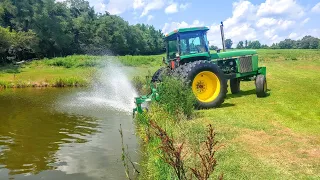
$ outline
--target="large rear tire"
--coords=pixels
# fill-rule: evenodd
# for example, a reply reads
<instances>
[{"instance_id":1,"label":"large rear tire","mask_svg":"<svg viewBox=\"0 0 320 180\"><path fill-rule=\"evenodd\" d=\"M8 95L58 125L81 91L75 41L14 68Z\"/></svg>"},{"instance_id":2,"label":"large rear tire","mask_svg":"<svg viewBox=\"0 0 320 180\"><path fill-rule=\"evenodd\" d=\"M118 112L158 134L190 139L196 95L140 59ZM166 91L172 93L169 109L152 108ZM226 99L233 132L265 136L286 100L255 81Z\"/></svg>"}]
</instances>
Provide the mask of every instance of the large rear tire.
<instances>
[{"instance_id":1,"label":"large rear tire","mask_svg":"<svg viewBox=\"0 0 320 180\"><path fill-rule=\"evenodd\" d=\"M191 86L192 90L195 95L197 99L197 108L210 108L219 107L224 101L226 97L227 91L227 82L224 76L224 74L217 65L205 60L193 62L185 65L181 69L181 77Z\"/></svg>"}]
</instances>

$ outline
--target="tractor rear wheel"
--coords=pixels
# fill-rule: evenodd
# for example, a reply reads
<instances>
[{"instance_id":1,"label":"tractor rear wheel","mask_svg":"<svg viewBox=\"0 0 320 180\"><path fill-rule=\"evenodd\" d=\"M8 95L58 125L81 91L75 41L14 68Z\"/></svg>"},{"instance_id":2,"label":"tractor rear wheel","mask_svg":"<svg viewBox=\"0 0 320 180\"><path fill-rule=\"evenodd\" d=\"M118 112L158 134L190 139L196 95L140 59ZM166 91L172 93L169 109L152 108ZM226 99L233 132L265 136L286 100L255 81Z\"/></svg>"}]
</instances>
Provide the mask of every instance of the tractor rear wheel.
<instances>
[{"instance_id":1,"label":"tractor rear wheel","mask_svg":"<svg viewBox=\"0 0 320 180\"><path fill-rule=\"evenodd\" d=\"M227 82L224 76L224 74L217 65L205 60L197 61L184 65L181 69L181 75L183 79L191 86L192 90L196 97L198 102L198 108L211 108L220 106L223 103L227 93Z\"/></svg>"},{"instance_id":2,"label":"tractor rear wheel","mask_svg":"<svg viewBox=\"0 0 320 180\"><path fill-rule=\"evenodd\" d=\"M266 78L265 76L260 74L260 75L257 76L255 81L256 89L256 93L257 97L266 97L267 95L267 83Z\"/></svg>"},{"instance_id":3,"label":"tractor rear wheel","mask_svg":"<svg viewBox=\"0 0 320 180\"><path fill-rule=\"evenodd\" d=\"M234 78L236 79L230 79L230 86L231 92L232 94L236 94L240 92L240 79L238 78Z\"/></svg>"}]
</instances>

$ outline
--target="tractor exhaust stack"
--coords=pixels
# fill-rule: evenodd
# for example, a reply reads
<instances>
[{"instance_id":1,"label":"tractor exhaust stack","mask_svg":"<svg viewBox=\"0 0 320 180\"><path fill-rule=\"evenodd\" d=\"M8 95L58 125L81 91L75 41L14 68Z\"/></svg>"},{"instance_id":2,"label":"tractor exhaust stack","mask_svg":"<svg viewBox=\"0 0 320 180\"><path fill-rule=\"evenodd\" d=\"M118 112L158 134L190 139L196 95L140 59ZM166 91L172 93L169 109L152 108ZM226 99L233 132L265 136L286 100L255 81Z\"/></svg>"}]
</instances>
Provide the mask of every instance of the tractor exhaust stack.
<instances>
[{"instance_id":1,"label":"tractor exhaust stack","mask_svg":"<svg viewBox=\"0 0 320 180\"><path fill-rule=\"evenodd\" d=\"M225 42L224 30L223 26L223 22L222 21L220 27L221 33L222 43L224 53L226 51Z\"/></svg>"}]
</instances>

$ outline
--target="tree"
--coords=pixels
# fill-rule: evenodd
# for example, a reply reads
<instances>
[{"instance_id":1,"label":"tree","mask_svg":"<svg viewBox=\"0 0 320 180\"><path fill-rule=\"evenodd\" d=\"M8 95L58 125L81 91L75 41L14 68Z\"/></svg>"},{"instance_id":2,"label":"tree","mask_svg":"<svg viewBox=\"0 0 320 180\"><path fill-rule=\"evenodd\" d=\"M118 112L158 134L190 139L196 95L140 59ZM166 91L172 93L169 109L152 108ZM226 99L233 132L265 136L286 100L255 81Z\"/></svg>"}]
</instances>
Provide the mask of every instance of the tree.
<instances>
[{"instance_id":1,"label":"tree","mask_svg":"<svg viewBox=\"0 0 320 180\"><path fill-rule=\"evenodd\" d=\"M249 41L245 40L245 48L249 47L248 46L248 42Z\"/></svg>"},{"instance_id":2,"label":"tree","mask_svg":"<svg viewBox=\"0 0 320 180\"><path fill-rule=\"evenodd\" d=\"M226 49L231 49L233 43L231 39L226 39L225 42Z\"/></svg>"},{"instance_id":3,"label":"tree","mask_svg":"<svg viewBox=\"0 0 320 180\"><path fill-rule=\"evenodd\" d=\"M278 43L274 43L269 47L272 49L279 49Z\"/></svg>"},{"instance_id":4,"label":"tree","mask_svg":"<svg viewBox=\"0 0 320 180\"><path fill-rule=\"evenodd\" d=\"M0 27L0 64L9 63L24 59L28 59L33 56L33 55L36 51L38 43L38 38L37 38L35 33L31 31L25 32L18 32L14 31L14 30L10 32L9 28L4 28Z\"/></svg>"},{"instance_id":5,"label":"tree","mask_svg":"<svg viewBox=\"0 0 320 180\"><path fill-rule=\"evenodd\" d=\"M217 46L213 45L212 45L208 48L211 50L215 50L219 49Z\"/></svg>"},{"instance_id":6,"label":"tree","mask_svg":"<svg viewBox=\"0 0 320 180\"><path fill-rule=\"evenodd\" d=\"M307 36L303 37L299 43L299 48L302 49L317 49L318 47L318 45L319 39L311 36Z\"/></svg>"},{"instance_id":7,"label":"tree","mask_svg":"<svg viewBox=\"0 0 320 180\"><path fill-rule=\"evenodd\" d=\"M279 48L282 49L291 49L296 47L296 41L289 39L285 39L284 41L280 41L279 44Z\"/></svg>"},{"instance_id":8,"label":"tree","mask_svg":"<svg viewBox=\"0 0 320 180\"><path fill-rule=\"evenodd\" d=\"M256 41L252 41L252 43L250 40L248 47L249 48L256 49L260 49L261 48L261 44L257 39Z\"/></svg>"},{"instance_id":9,"label":"tree","mask_svg":"<svg viewBox=\"0 0 320 180\"><path fill-rule=\"evenodd\" d=\"M268 45L264 44L265 45L261 45L261 49L268 49L270 47Z\"/></svg>"},{"instance_id":10,"label":"tree","mask_svg":"<svg viewBox=\"0 0 320 180\"><path fill-rule=\"evenodd\" d=\"M239 41L239 43L237 45L237 49L243 49L244 48L243 43L243 41Z\"/></svg>"}]
</instances>

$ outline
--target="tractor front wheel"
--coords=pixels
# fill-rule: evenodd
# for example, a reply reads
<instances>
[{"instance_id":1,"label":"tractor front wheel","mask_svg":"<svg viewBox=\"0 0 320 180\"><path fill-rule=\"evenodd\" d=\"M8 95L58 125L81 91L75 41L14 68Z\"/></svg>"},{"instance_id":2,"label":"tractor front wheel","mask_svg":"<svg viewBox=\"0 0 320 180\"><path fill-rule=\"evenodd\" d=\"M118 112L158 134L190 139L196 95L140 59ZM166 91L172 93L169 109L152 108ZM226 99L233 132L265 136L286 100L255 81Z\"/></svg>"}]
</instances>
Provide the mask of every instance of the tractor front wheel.
<instances>
[{"instance_id":1,"label":"tractor front wheel","mask_svg":"<svg viewBox=\"0 0 320 180\"><path fill-rule=\"evenodd\" d=\"M156 71L152 77L151 82L161 82L163 79L164 73L165 75L166 68L164 67L162 67Z\"/></svg>"},{"instance_id":2,"label":"tractor front wheel","mask_svg":"<svg viewBox=\"0 0 320 180\"><path fill-rule=\"evenodd\" d=\"M230 86L231 92L232 94L236 94L240 92L240 79L238 78L234 78L236 79L230 79Z\"/></svg>"},{"instance_id":3,"label":"tractor front wheel","mask_svg":"<svg viewBox=\"0 0 320 180\"><path fill-rule=\"evenodd\" d=\"M260 75L257 76L255 81L256 89L256 93L257 97L266 97L267 95L267 83L266 78L265 76L260 74Z\"/></svg>"},{"instance_id":4,"label":"tractor front wheel","mask_svg":"<svg viewBox=\"0 0 320 180\"><path fill-rule=\"evenodd\" d=\"M223 73L217 65L212 63L208 61L200 60L202 61L198 61L186 64L182 71L182 78L190 84L192 90L196 97L198 102L198 108L211 108L220 106L224 101L226 97L227 89L227 82L225 78Z\"/></svg>"}]
</instances>

